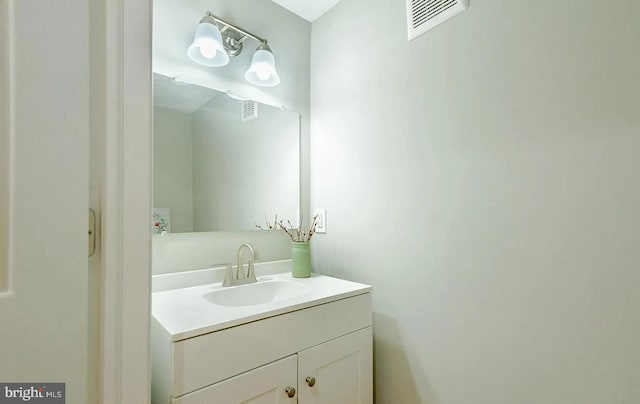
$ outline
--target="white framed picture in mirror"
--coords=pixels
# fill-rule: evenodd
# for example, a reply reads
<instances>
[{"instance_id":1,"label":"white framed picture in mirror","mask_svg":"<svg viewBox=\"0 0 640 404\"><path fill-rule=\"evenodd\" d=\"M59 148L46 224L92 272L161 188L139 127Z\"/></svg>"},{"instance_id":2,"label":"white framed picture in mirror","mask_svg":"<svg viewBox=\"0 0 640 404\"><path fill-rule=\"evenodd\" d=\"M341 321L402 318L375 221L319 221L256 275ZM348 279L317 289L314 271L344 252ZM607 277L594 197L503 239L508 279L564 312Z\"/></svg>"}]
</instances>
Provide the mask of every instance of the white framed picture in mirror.
<instances>
[{"instance_id":1,"label":"white framed picture in mirror","mask_svg":"<svg viewBox=\"0 0 640 404\"><path fill-rule=\"evenodd\" d=\"M275 216L293 221L298 217L300 201L300 117L298 113L236 97L227 93L184 82L154 73L153 83L154 127L154 183L153 207L171 210L171 232L235 231L256 230L256 224L264 225L265 217L272 221Z\"/></svg>"}]
</instances>

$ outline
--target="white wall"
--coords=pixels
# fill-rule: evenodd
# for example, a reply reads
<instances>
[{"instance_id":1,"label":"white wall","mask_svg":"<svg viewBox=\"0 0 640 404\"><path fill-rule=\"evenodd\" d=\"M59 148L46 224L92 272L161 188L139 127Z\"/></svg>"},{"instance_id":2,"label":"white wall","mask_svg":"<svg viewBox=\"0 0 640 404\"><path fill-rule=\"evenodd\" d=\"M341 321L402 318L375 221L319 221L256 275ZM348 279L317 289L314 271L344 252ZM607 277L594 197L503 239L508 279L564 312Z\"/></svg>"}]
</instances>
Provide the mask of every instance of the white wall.
<instances>
[{"instance_id":1,"label":"white wall","mask_svg":"<svg viewBox=\"0 0 640 404\"><path fill-rule=\"evenodd\" d=\"M640 274L640 188L637 152L640 148L640 6L633 0L572 2L473 0L468 10L410 43L406 38L404 2L385 0L344 0L313 24L311 91L311 207L328 208L328 234L318 234L313 243L314 269L374 285L376 396L377 403L482 404L640 403L640 322L638 318Z\"/></svg>"},{"instance_id":2,"label":"white wall","mask_svg":"<svg viewBox=\"0 0 640 404\"><path fill-rule=\"evenodd\" d=\"M299 148L300 119L298 114L261 104L257 106L258 118L243 123L241 119L242 103L225 96L215 99L193 113L193 162L195 231L204 231L208 229L231 230L256 230L255 224L265 225L265 215L272 223L276 214L283 219L295 220L299 210Z\"/></svg>"},{"instance_id":3,"label":"white wall","mask_svg":"<svg viewBox=\"0 0 640 404\"><path fill-rule=\"evenodd\" d=\"M269 0L191 0L178 2L171 0L154 0L154 44L153 67L154 71L171 77L180 76L187 81L223 91L231 90L235 94L243 95L267 104L286 107L301 114L301 178L302 212L309 211L309 166L309 89L311 24ZM193 32L207 9L226 20L267 39L276 59L277 68L281 78L281 84L272 88L259 88L249 85L244 79L244 73L248 67L257 43L250 40L246 40L244 52L223 68L208 68L194 64L186 57L186 49L193 39ZM193 250L194 256L203 258L196 263L190 262L189 266L223 262L228 256L228 241L257 243L270 251L255 251L258 256L273 257L272 251L284 251L285 255L273 258L278 259L287 258L290 253L287 239L273 234L270 242L265 242L264 235L253 232L227 232L216 235L207 235L196 232L190 236L196 246L205 241L215 241L206 254ZM154 237L153 259L154 271L167 270L159 260L166 252L158 251L158 238ZM167 246L175 237L170 235L162 240L162 245ZM175 270L187 269L176 263Z\"/></svg>"},{"instance_id":4,"label":"white wall","mask_svg":"<svg viewBox=\"0 0 640 404\"><path fill-rule=\"evenodd\" d=\"M153 197L154 207L163 208L171 208L171 232L192 232L194 228L193 173L193 149L192 118L191 114L161 107L154 107L154 193Z\"/></svg>"}]
</instances>

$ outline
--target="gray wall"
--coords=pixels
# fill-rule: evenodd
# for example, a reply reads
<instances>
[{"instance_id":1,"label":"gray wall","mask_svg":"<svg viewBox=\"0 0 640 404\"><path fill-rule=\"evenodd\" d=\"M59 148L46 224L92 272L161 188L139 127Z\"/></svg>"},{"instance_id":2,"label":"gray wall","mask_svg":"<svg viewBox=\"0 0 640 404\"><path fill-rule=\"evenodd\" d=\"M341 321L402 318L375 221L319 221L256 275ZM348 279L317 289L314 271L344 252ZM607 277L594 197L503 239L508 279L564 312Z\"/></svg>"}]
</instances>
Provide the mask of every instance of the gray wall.
<instances>
[{"instance_id":1,"label":"gray wall","mask_svg":"<svg viewBox=\"0 0 640 404\"><path fill-rule=\"evenodd\" d=\"M640 275L640 186L637 154L640 149L640 6L633 0L575 2L472 0L470 9L412 42L406 40L404 0L344 0L313 24L311 90L311 206L328 210L328 234L319 234L312 243L315 270L374 285L376 386L377 403L482 404L640 403L640 321L638 316Z\"/></svg>"},{"instance_id":2,"label":"gray wall","mask_svg":"<svg viewBox=\"0 0 640 404\"><path fill-rule=\"evenodd\" d=\"M311 24L269 0L188 0L184 1L164 0L154 0L154 29L153 70L169 77L179 76L186 81L223 91L231 90L235 94L246 96L269 105L282 106L301 114L301 178L302 212L309 211L309 102L310 46ZM265 259L287 259L290 253L289 241L278 232L271 232L266 235L256 231L248 232L218 232L214 235L202 233L194 233L190 235L168 235L160 240L161 236L153 236L153 272L163 272L202 268L210 265L235 259L235 249L245 242L252 243L256 251L256 255ZM250 40L246 40L244 52L223 68L209 68L192 63L186 56L186 49L192 41L195 28L207 10L230 22L267 39L275 55L277 68L281 78L280 86L272 88L260 88L252 86L244 80L244 73L248 67L257 43ZM193 254L187 263L163 260L171 251L180 251L186 255ZM197 250L204 243L209 243L206 251Z\"/></svg>"}]
</instances>

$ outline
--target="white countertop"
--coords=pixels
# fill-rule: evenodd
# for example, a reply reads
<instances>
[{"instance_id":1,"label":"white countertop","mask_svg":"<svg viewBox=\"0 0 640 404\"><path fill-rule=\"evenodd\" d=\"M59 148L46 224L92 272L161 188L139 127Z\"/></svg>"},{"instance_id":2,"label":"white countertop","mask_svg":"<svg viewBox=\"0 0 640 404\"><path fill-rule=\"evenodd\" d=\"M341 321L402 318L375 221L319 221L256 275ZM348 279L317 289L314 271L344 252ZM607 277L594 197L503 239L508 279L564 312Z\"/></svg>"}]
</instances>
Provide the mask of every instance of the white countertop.
<instances>
[{"instance_id":1,"label":"white countertop","mask_svg":"<svg viewBox=\"0 0 640 404\"><path fill-rule=\"evenodd\" d=\"M206 294L222 289L221 283L215 283L185 288L161 291L152 293L152 313L154 320L158 322L170 336L172 341L177 341L262 319L366 293L372 290L371 286L343 280L322 275L313 274L308 278L293 278L290 272L257 277L259 282L280 281L298 282L308 287L308 292L301 295L282 300L253 305L232 307L217 305L204 298ZM250 285L236 287L252 287Z\"/></svg>"}]
</instances>

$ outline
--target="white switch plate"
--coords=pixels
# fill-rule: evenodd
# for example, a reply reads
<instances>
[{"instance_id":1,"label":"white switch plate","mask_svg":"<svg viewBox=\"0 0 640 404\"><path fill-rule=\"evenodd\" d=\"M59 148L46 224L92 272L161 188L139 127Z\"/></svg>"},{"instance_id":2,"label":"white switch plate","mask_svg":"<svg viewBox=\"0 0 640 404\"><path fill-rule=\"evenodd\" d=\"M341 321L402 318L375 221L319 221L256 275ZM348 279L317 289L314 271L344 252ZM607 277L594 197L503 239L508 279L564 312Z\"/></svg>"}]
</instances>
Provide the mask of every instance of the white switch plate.
<instances>
[{"instance_id":1,"label":"white switch plate","mask_svg":"<svg viewBox=\"0 0 640 404\"><path fill-rule=\"evenodd\" d=\"M326 233L326 209L316 209L314 212L314 217L317 215L316 233Z\"/></svg>"}]
</instances>

